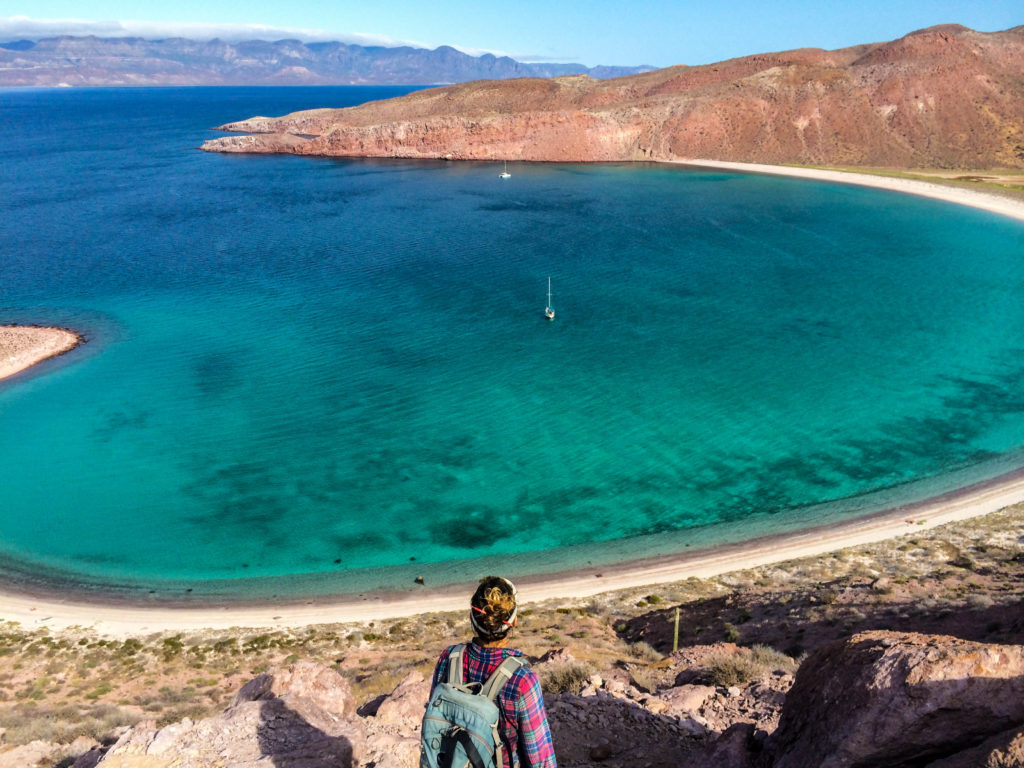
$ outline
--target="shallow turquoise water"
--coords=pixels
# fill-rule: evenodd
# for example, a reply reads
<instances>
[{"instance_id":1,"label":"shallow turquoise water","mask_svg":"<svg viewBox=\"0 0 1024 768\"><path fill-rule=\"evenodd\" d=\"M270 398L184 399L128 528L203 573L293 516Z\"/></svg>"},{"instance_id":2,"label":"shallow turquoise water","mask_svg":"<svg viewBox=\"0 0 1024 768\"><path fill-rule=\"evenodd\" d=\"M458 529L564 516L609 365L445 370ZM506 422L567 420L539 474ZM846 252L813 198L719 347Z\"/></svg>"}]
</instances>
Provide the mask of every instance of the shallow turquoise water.
<instances>
[{"instance_id":1,"label":"shallow turquoise water","mask_svg":"<svg viewBox=\"0 0 1024 768\"><path fill-rule=\"evenodd\" d=\"M88 346L0 386L0 538L8 572L20 577L129 588L256 595L337 592L407 582L412 569L442 581L496 567L515 574L662 552L864 512L880 501L912 497L923 479L932 491L1007 468L1024 442L1024 226L986 213L913 197L840 185L651 165L513 165L505 182L491 164L221 156L194 151L213 125L236 118L390 96L396 89L107 89L92 91L0 91L0 322L60 323L86 332ZM550 324L542 316L549 274L558 318Z\"/></svg>"}]
</instances>

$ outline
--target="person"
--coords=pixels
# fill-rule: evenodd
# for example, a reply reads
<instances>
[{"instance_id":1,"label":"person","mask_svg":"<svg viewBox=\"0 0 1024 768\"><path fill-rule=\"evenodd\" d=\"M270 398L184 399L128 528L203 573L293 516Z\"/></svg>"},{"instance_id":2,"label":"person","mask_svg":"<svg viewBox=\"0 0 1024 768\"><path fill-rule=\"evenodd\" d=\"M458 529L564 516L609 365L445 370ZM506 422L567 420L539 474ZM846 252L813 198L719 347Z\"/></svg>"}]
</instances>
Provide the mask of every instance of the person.
<instances>
[{"instance_id":1,"label":"person","mask_svg":"<svg viewBox=\"0 0 1024 768\"><path fill-rule=\"evenodd\" d=\"M502 763L507 768L558 768L538 675L524 663L517 668L498 693L499 733L502 744ZM509 636L517 621L517 591L508 579L491 576L481 581L470 601L470 621L475 634L471 642L465 645L462 657L464 683L485 682L498 668L506 658L524 656L520 651L507 647ZM462 644L447 647L440 657L433 674L431 696L438 685L448 679L450 663Z\"/></svg>"}]
</instances>

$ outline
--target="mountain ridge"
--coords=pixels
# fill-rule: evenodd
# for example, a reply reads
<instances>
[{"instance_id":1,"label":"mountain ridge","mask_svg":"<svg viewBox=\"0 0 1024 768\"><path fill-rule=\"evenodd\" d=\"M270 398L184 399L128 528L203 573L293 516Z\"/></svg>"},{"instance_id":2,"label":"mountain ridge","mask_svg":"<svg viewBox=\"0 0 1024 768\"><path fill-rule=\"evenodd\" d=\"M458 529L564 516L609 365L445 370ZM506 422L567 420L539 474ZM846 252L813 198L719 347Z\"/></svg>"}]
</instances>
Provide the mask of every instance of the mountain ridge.
<instances>
[{"instance_id":1,"label":"mountain ridge","mask_svg":"<svg viewBox=\"0 0 1024 768\"><path fill-rule=\"evenodd\" d=\"M308 43L295 40L227 42L217 38L205 42L186 38L145 39L140 37L104 38L93 36L57 36L36 41L20 40L0 43L0 87L206 85L420 85L518 77L548 77L581 73L597 77L614 77L654 69L650 67L585 66L571 63L524 63L506 56L472 56L445 45L432 50L409 47L362 46L335 41Z\"/></svg>"}]
</instances>

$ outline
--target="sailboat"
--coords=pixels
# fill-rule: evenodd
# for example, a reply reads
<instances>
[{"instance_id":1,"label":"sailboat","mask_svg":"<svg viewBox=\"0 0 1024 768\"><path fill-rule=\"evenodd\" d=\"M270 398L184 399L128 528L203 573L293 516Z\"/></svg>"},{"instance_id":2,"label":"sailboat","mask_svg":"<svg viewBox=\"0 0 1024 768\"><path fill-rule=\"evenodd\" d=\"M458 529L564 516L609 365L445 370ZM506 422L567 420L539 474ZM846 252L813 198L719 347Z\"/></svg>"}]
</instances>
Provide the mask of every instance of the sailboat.
<instances>
[{"instance_id":1,"label":"sailboat","mask_svg":"<svg viewBox=\"0 0 1024 768\"><path fill-rule=\"evenodd\" d=\"M499 174L499 178L510 178L511 176L507 169L507 159L504 163L504 170Z\"/></svg>"},{"instance_id":2,"label":"sailboat","mask_svg":"<svg viewBox=\"0 0 1024 768\"><path fill-rule=\"evenodd\" d=\"M551 279L549 276L548 281L547 305L544 311L545 316L550 320L553 320L555 316L555 312L551 305Z\"/></svg>"}]
</instances>

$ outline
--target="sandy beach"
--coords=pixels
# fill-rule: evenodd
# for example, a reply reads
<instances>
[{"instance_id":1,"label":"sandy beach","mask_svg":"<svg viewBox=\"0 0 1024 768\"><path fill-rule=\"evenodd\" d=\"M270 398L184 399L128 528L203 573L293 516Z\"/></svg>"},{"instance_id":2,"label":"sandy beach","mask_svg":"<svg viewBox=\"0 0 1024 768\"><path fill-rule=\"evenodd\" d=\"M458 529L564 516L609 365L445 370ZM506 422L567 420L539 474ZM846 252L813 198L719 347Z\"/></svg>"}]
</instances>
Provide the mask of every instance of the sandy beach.
<instances>
[{"instance_id":1,"label":"sandy beach","mask_svg":"<svg viewBox=\"0 0 1024 768\"><path fill-rule=\"evenodd\" d=\"M992 512L1024 499L1024 471L1015 473L935 498L842 524L671 557L524 580L519 587L524 602L582 598L606 591L677 581L691 577L706 577L801 557L818 555ZM426 587L407 594L287 605L192 608L138 607L80 602L71 597L0 594L0 618L31 628L90 627L103 634L120 637L151 632L240 627L294 627L315 624L361 622L466 608L466 586L437 590ZM1024 221L1024 202L978 191L897 178L786 167L692 160L687 165L783 175L824 181L855 184L925 196L982 209ZM1 378L64 350L44 344L57 344L58 333L67 334L63 343L79 343L74 334L56 329L0 329ZM36 342L29 351L8 352L4 334L12 331L34 333Z\"/></svg>"},{"instance_id":2,"label":"sandy beach","mask_svg":"<svg viewBox=\"0 0 1024 768\"><path fill-rule=\"evenodd\" d=\"M47 359L64 354L79 345L83 340L79 334L63 328L19 326L0 326L0 380L17 374Z\"/></svg>"},{"instance_id":3,"label":"sandy beach","mask_svg":"<svg viewBox=\"0 0 1024 768\"><path fill-rule=\"evenodd\" d=\"M747 173L763 173L836 183L850 184L916 195L981 209L1019 220L1024 221L1024 200L1006 197L978 190L948 186L912 179L828 170L773 165L741 163L700 159L675 162L679 164L737 171Z\"/></svg>"}]
</instances>

